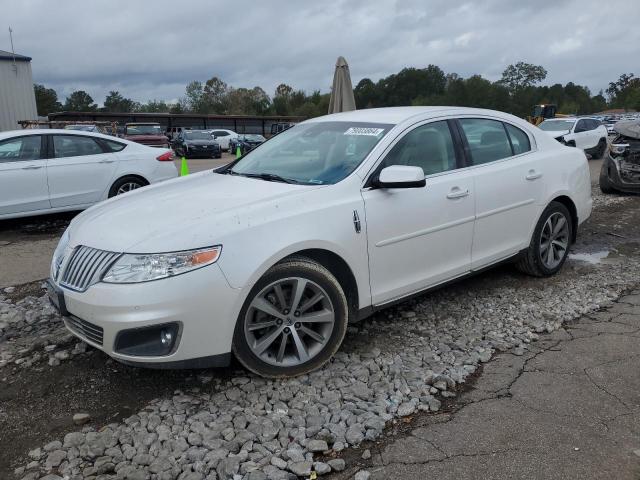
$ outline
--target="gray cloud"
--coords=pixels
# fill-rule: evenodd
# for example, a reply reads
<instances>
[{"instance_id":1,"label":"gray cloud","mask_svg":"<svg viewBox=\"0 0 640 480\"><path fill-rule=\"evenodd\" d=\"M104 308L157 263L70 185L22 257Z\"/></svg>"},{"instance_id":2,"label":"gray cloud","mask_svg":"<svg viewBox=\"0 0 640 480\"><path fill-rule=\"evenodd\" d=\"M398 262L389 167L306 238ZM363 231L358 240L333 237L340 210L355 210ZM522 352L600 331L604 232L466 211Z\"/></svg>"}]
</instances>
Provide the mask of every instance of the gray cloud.
<instances>
[{"instance_id":1,"label":"gray cloud","mask_svg":"<svg viewBox=\"0 0 640 480\"><path fill-rule=\"evenodd\" d=\"M4 30L11 24L17 52L33 57L34 81L55 88L62 99L74 89L85 89L100 103L111 89L140 101L156 98L170 100L183 96L185 84L194 79L203 81L215 75L234 86L261 86L270 94L281 81L309 91L316 89L328 92L336 57L343 54L349 62L354 83L367 76L375 81L408 66L438 65L445 71L467 76L477 73L495 81L506 65L521 60L543 65L549 72L546 83L573 81L587 86L595 93L623 73L637 69L640 52L640 11L635 0L592 1L588 0L538 0L530 3L499 0L468 2L409 0L341 0L318 2L287 0L268 2L242 0L212 2L207 0L171 1L92 1L0 0ZM9 41L0 40L0 49L8 49ZM625 43L624 50L615 51L621 40Z\"/></svg>"}]
</instances>

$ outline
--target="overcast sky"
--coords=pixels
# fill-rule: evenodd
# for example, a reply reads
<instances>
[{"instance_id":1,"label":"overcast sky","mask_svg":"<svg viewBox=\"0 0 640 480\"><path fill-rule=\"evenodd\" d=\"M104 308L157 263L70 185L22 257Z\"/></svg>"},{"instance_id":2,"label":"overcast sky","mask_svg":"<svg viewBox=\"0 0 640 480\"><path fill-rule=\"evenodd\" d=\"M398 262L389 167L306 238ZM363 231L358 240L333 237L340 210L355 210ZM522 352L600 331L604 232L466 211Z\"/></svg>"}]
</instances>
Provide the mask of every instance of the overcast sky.
<instances>
[{"instance_id":1,"label":"overcast sky","mask_svg":"<svg viewBox=\"0 0 640 480\"><path fill-rule=\"evenodd\" d=\"M174 100L184 95L185 85L192 80L205 80L216 75L234 87L262 86L270 96L279 83L287 83L298 89L329 91L336 57L343 54L349 63L354 86L365 76L375 81L408 66L423 67L431 63L465 77L477 73L491 80L498 80L506 65L521 60L545 66L548 71L547 84L572 81L589 86L594 94L625 71L640 74L640 3L636 0L536 0L532 1L488 0L467 2L447 0L403 0L394 1L360 0L181 1L63 0L0 0L0 49L10 50L8 27L13 27L16 53L31 56L34 81L55 89L62 101L73 90L84 89L101 105L108 90L118 90L124 95L143 102L152 99Z\"/></svg>"}]
</instances>

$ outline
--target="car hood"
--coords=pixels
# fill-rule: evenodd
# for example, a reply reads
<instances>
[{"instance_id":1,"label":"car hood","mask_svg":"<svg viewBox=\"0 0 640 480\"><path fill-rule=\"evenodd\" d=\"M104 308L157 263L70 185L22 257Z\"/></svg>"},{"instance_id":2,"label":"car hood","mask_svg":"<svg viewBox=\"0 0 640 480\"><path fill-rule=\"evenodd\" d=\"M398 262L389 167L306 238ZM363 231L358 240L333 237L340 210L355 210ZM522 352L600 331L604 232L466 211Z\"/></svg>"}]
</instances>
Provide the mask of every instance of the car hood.
<instances>
[{"instance_id":1,"label":"car hood","mask_svg":"<svg viewBox=\"0 0 640 480\"><path fill-rule=\"evenodd\" d=\"M207 145L205 146L214 145L218 143L213 140L185 140L184 144L189 145L193 145L200 146Z\"/></svg>"},{"instance_id":2,"label":"car hood","mask_svg":"<svg viewBox=\"0 0 640 480\"><path fill-rule=\"evenodd\" d=\"M557 138L566 135L570 134L572 132L569 130L565 130L549 131L543 130L545 133L554 138Z\"/></svg>"},{"instance_id":3,"label":"car hood","mask_svg":"<svg viewBox=\"0 0 640 480\"><path fill-rule=\"evenodd\" d=\"M296 185L237 176L217 174L210 170L156 184L108 200L86 210L74 219L69 228L70 246L85 245L109 251L139 253L165 252L204 247L220 243L224 234L244 228L264 220L267 216L261 213L268 209L272 211L286 198L287 205L291 202L291 197L303 195L322 186Z\"/></svg>"},{"instance_id":4,"label":"car hood","mask_svg":"<svg viewBox=\"0 0 640 480\"><path fill-rule=\"evenodd\" d=\"M631 138L640 140L640 120L633 120L631 121L624 121L618 122L614 125L614 129L617 133Z\"/></svg>"}]
</instances>

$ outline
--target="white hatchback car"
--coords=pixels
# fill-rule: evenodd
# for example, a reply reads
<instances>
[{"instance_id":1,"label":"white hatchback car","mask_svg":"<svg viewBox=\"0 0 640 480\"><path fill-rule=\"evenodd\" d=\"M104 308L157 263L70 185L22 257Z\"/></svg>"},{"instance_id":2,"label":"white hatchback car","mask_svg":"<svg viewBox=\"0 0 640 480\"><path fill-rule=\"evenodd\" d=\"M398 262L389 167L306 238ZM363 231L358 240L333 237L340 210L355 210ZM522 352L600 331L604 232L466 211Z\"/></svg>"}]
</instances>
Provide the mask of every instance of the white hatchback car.
<instances>
[{"instance_id":1,"label":"white hatchback car","mask_svg":"<svg viewBox=\"0 0 640 480\"><path fill-rule=\"evenodd\" d=\"M177 173L171 150L154 148L106 135L86 131L47 129L0 132L0 219L83 209L107 198L150 184L176 177Z\"/></svg>"},{"instance_id":2,"label":"white hatchback car","mask_svg":"<svg viewBox=\"0 0 640 480\"><path fill-rule=\"evenodd\" d=\"M580 225L591 215L591 185L586 157L580 149L569 148L517 117L489 110L439 107L404 107L354 111L311 119L279 134L232 164L147 188L97 205L76 217L63 236L52 260L49 294L64 316L70 331L121 362L156 367L221 366L228 364L232 352L250 370L266 377L304 374L326 362L340 348L348 323L401 300L504 261L515 261L523 271L536 276L552 275L561 268Z\"/></svg>"},{"instance_id":3,"label":"white hatchback car","mask_svg":"<svg viewBox=\"0 0 640 480\"><path fill-rule=\"evenodd\" d=\"M230 146L230 140L238 138L238 134L232 130L220 129L209 130L214 139L220 144L222 150L229 150Z\"/></svg>"}]
</instances>

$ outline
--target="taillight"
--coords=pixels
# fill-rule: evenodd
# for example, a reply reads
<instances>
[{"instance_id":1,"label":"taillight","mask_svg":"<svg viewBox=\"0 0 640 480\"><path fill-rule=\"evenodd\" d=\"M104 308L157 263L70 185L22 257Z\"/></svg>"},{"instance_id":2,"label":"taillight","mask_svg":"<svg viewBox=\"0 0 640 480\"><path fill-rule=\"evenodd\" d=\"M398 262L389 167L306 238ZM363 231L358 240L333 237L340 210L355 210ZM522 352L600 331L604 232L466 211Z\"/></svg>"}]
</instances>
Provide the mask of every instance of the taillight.
<instances>
[{"instance_id":1,"label":"taillight","mask_svg":"<svg viewBox=\"0 0 640 480\"><path fill-rule=\"evenodd\" d=\"M159 161L172 161L174 156L173 152L169 151L155 158Z\"/></svg>"}]
</instances>

